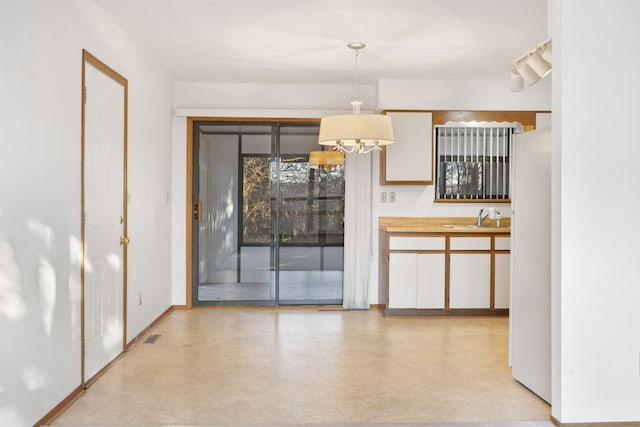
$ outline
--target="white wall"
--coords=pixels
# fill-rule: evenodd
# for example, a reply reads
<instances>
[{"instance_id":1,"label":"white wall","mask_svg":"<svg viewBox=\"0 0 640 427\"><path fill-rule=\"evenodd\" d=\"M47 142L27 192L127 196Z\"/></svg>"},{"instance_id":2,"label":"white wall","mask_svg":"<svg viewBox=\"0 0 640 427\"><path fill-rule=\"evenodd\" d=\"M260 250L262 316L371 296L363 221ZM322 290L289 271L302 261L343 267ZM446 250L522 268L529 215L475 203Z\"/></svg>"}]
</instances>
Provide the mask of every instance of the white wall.
<instances>
[{"instance_id":1,"label":"white wall","mask_svg":"<svg viewBox=\"0 0 640 427\"><path fill-rule=\"evenodd\" d=\"M509 81L499 80L407 80L383 79L379 80L378 109L382 110L397 109L440 110L550 110L551 75L532 86L526 86L523 92L511 92ZM505 78L509 77L510 70L505 70Z\"/></svg>"},{"instance_id":2,"label":"white wall","mask_svg":"<svg viewBox=\"0 0 640 427\"><path fill-rule=\"evenodd\" d=\"M128 251L128 288L127 339L131 340L153 321L171 305L171 258L172 243L170 239L171 227L172 178L171 173L172 99L171 84L165 72L149 59L131 46L132 52L126 53L122 59L114 58L114 64L120 63L120 68L129 81L129 132L128 185L131 198L128 207L128 229L130 240Z\"/></svg>"},{"instance_id":3,"label":"white wall","mask_svg":"<svg viewBox=\"0 0 640 427\"><path fill-rule=\"evenodd\" d=\"M174 107L183 108L240 110L296 110L351 109L350 103L353 99L354 92L353 85L274 84L242 83L179 83L174 83ZM374 85L361 85L359 89L359 95L363 104L363 110L374 108L376 103L376 90Z\"/></svg>"},{"instance_id":4,"label":"white wall","mask_svg":"<svg viewBox=\"0 0 640 427\"><path fill-rule=\"evenodd\" d=\"M171 298L173 305L186 305L186 221L187 217L186 198L186 143L187 121L185 117L174 117L172 121L173 131L171 151L171 175L172 179L171 194L171 215L172 219L171 236L171 277L172 289Z\"/></svg>"},{"instance_id":5,"label":"white wall","mask_svg":"<svg viewBox=\"0 0 640 427\"><path fill-rule=\"evenodd\" d=\"M171 90L168 78L88 1L23 0L19 2L4 2L0 16L0 49L3 59L0 69L0 234L0 340L3 344L0 368L0 425L18 427L31 426L80 385L80 266L79 261L80 217L80 172L81 79L82 47L87 49L129 79L129 186L134 195L133 203L129 206L130 256L128 337L132 337L170 305L169 243L166 238L170 229L170 214L165 196L170 184L170 146ZM136 305L140 290L143 294L143 306Z\"/></svg>"},{"instance_id":6,"label":"white wall","mask_svg":"<svg viewBox=\"0 0 640 427\"><path fill-rule=\"evenodd\" d=\"M551 9L554 64L553 111L561 114L561 127L554 124L553 135L559 180L554 181L554 190L559 194L553 211L560 225L553 232L560 235L561 253L554 251L554 281L553 354L554 376L553 415L563 423L640 421L640 332L640 287L638 283L637 265L640 258L640 223L638 219L640 171L637 162L640 157L640 146L632 128L640 115L640 83L635 72L640 66L640 57L628 53L636 48L640 35L637 19L640 14L640 3L635 0L558 0ZM615 212L611 212L602 203L615 201ZM615 161L608 161L606 155L615 155Z\"/></svg>"},{"instance_id":7,"label":"white wall","mask_svg":"<svg viewBox=\"0 0 640 427\"><path fill-rule=\"evenodd\" d=\"M351 99L353 88L348 85L277 85L202 83L175 83L174 88L174 103L178 115L189 115L239 117L319 117L334 110L344 109ZM551 103L549 78L518 93L510 92L509 81L445 81L401 80L381 79L377 91L375 86L366 86L361 88L364 109L375 109L474 110L549 110ZM379 155L373 154L373 173L372 180L373 202L372 241L369 297L372 304L378 303L377 266L377 225L379 216L475 216L479 209L493 206L506 212L510 210L506 204L434 204L434 186L379 186ZM174 138L173 142L174 160L173 168L174 178L174 237L181 239L175 242L172 258L174 275L173 302L177 304L185 304L185 280L184 215L184 189L186 140L186 119L178 117L174 121ZM396 191L396 203L380 204L378 195L380 191Z\"/></svg>"},{"instance_id":8,"label":"white wall","mask_svg":"<svg viewBox=\"0 0 640 427\"><path fill-rule=\"evenodd\" d=\"M561 226L561 184L560 180L561 172L561 149L560 136L562 132L562 124L561 94L558 89L562 78L562 39L559 33L561 2L554 0L548 0L548 19L549 37L559 36L554 43L553 66L556 79L552 84L552 143L551 166L551 380L552 414L557 420L561 419L562 395L560 391L560 342L561 338L560 329L560 315L561 291L560 286L561 274Z\"/></svg>"}]
</instances>

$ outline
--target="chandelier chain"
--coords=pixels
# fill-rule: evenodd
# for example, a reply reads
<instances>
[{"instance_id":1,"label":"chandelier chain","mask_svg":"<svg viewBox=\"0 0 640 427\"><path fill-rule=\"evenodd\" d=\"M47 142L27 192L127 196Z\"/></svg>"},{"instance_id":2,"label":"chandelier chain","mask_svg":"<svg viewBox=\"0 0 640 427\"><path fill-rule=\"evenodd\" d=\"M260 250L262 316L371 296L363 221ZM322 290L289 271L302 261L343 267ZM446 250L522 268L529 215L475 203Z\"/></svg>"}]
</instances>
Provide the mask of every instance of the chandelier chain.
<instances>
[{"instance_id":1,"label":"chandelier chain","mask_svg":"<svg viewBox=\"0 0 640 427\"><path fill-rule=\"evenodd\" d=\"M358 96L359 94L359 66L358 68L359 49L355 49L355 101L359 100Z\"/></svg>"}]
</instances>

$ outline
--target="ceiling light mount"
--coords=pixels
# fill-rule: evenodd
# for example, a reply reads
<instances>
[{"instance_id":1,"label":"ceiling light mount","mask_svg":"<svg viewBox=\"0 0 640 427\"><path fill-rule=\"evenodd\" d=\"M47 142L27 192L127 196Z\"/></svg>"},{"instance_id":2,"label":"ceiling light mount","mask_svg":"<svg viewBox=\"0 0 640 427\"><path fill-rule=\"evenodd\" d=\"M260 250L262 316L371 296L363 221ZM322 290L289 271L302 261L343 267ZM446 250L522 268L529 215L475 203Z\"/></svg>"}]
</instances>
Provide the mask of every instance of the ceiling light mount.
<instances>
[{"instance_id":1,"label":"ceiling light mount","mask_svg":"<svg viewBox=\"0 0 640 427\"><path fill-rule=\"evenodd\" d=\"M358 51L366 47L366 44L361 42L353 42L351 43L350 43L346 46L349 47L351 49Z\"/></svg>"}]
</instances>

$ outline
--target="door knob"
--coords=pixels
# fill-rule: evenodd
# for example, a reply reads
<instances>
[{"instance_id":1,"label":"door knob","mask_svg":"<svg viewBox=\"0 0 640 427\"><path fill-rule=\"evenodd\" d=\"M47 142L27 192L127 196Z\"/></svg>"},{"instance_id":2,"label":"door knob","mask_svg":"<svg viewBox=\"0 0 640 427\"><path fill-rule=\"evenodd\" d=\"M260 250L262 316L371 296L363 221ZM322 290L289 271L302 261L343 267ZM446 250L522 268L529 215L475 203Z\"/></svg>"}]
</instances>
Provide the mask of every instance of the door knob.
<instances>
[{"instance_id":1,"label":"door knob","mask_svg":"<svg viewBox=\"0 0 640 427\"><path fill-rule=\"evenodd\" d=\"M123 236L121 236L120 239L120 245L128 245L129 243L129 239L127 237Z\"/></svg>"}]
</instances>

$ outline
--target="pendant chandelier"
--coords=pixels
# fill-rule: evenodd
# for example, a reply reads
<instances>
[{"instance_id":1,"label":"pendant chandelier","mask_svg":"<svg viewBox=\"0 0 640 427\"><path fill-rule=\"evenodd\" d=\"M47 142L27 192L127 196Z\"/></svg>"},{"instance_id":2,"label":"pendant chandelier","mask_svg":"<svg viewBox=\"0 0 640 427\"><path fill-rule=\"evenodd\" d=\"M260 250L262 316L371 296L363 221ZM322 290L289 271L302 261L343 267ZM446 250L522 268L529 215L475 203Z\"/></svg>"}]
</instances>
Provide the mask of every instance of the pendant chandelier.
<instances>
[{"instance_id":1,"label":"pendant chandelier","mask_svg":"<svg viewBox=\"0 0 640 427\"><path fill-rule=\"evenodd\" d=\"M365 47L365 43L351 43L347 46L355 52L355 99L351 102L353 114L329 116L321 119L319 135L319 144L333 147L333 150L344 153L367 153L373 151L379 151L383 145L392 144L394 139L391 120L389 116L377 114L359 114L362 103L358 98L358 59L359 51Z\"/></svg>"}]
</instances>

